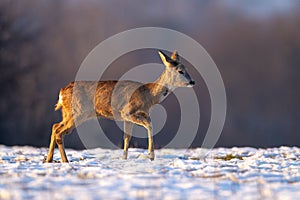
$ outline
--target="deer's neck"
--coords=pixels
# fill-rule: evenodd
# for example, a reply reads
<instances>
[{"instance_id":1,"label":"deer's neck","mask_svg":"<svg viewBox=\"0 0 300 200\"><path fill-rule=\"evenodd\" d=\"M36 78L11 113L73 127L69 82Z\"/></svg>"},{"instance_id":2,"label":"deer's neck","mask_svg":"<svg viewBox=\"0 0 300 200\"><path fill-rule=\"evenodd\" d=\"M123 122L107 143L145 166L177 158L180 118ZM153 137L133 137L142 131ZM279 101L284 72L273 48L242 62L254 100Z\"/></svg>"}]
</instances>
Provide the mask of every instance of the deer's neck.
<instances>
[{"instance_id":1,"label":"deer's neck","mask_svg":"<svg viewBox=\"0 0 300 200\"><path fill-rule=\"evenodd\" d=\"M156 81L155 81L153 86L151 90L151 94L156 97L159 97L160 100L163 100L164 96L165 97L171 92L175 89L172 83L172 77L170 73L169 73L166 69Z\"/></svg>"}]
</instances>

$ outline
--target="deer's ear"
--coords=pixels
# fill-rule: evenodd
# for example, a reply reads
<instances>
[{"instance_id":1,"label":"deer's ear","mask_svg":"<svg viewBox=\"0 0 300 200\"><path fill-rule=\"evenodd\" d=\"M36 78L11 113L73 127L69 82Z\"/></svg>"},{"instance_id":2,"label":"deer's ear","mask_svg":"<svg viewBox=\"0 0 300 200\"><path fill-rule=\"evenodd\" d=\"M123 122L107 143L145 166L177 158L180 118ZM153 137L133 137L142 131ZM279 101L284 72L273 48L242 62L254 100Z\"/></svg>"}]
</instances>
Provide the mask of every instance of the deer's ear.
<instances>
[{"instance_id":1,"label":"deer's ear","mask_svg":"<svg viewBox=\"0 0 300 200\"><path fill-rule=\"evenodd\" d=\"M179 62L180 61L178 52L176 50L174 51L173 52L171 56L171 59L177 62Z\"/></svg>"},{"instance_id":2,"label":"deer's ear","mask_svg":"<svg viewBox=\"0 0 300 200\"><path fill-rule=\"evenodd\" d=\"M168 67L172 66L171 62L172 64L172 59L161 51L159 50L158 52L162 61L164 65Z\"/></svg>"}]
</instances>

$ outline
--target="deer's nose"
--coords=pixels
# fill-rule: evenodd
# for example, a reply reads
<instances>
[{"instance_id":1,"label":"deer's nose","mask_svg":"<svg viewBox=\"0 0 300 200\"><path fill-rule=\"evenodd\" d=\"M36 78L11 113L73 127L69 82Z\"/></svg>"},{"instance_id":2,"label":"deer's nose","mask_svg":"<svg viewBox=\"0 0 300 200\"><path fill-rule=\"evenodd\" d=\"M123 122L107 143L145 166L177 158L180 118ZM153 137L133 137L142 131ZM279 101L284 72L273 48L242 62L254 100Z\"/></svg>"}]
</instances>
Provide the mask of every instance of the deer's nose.
<instances>
[{"instance_id":1,"label":"deer's nose","mask_svg":"<svg viewBox=\"0 0 300 200\"><path fill-rule=\"evenodd\" d=\"M191 85L195 85L195 81L192 80L188 83Z\"/></svg>"}]
</instances>

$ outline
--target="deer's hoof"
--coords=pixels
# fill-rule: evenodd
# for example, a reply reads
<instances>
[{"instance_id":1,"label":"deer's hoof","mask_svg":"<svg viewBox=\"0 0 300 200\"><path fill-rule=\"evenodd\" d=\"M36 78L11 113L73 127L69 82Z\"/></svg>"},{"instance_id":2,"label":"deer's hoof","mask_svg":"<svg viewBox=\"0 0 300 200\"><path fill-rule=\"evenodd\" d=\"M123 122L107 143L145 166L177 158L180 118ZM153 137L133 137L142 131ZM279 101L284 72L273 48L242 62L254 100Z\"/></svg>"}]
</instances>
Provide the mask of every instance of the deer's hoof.
<instances>
[{"instance_id":1,"label":"deer's hoof","mask_svg":"<svg viewBox=\"0 0 300 200\"><path fill-rule=\"evenodd\" d=\"M48 156L45 156L42 162L45 163L49 163L53 162L53 159L52 158L48 158Z\"/></svg>"},{"instance_id":2,"label":"deer's hoof","mask_svg":"<svg viewBox=\"0 0 300 200\"><path fill-rule=\"evenodd\" d=\"M124 151L122 159L124 160L128 160L127 159L128 152L126 152Z\"/></svg>"},{"instance_id":3,"label":"deer's hoof","mask_svg":"<svg viewBox=\"0 0 300 200\"><path fill-rule=\"evenodd\" d=\"M149 158L152 162L153 161L155 157L154 152L155 151L151 151L149 154Z\"/></svg>"}]
</instances>

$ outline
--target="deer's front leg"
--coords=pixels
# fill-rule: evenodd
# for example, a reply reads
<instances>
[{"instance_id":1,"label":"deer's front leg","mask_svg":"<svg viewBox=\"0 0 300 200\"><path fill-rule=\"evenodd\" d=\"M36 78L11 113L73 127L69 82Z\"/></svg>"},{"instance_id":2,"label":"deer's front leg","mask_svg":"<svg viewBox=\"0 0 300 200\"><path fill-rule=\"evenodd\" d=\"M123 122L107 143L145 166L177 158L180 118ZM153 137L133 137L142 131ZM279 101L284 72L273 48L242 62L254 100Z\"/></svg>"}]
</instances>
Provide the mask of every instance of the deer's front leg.
<instances>
[{"instance_id":1,"label":"deer's front leg","mask_svg":"<svg viewBox=\"0 0 300 200\"><path fill-rule=\"evenodd\" d=\"M125 120L124 125L124 148L123 159L127 159L128 151L129 144L132 134L133 123L129 122L126 122Z\"/></svg>"},{"instance_id":2,"label":"deer's front leg","mask_svg":"<svg viewBox=\"0 0 300 200\"><path fill-rule=\"evenodd\" d=\"M147 129L148 133L148 150L149 158L150 160L154 160L155 155L154 154L154 150L153 137L153 133L151 121L150 121L149 125Z\"/></svg>"},{"instance_id":3,"label":"deer's front leg","mask_svg":"<svg viewBox=\"0 0 300 200\"><path fill-rule=\"evenodd\" d=\"M150 117L145 117L147 118L144 118L143 122L144 126L147 130L148 136L148 152L149 158L150 160L154 160L155 155L154 154L154 149L153 138L153 134L152 125Z\"/></svg>"},{"instance_id":4,"label":"deer's front leg","mask_svg":"<svg viewBox=\"0 0 300 200\"><path fill-rule=\"evenodd\" d=\"M142 126L147 129L148 135L148 152L150 160L154 160L154 150L152 128L152 124L150 118L148 114L144 112L140 112L136 114L133 114L130 119L131 122L136 124Z\"/></svg>"}]
</instances>

